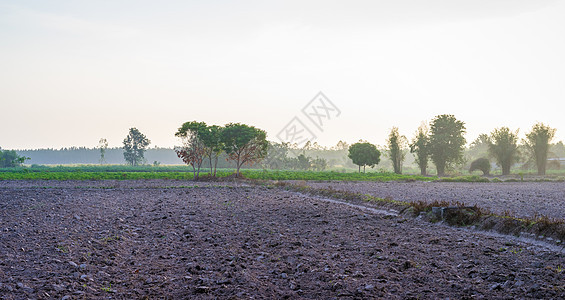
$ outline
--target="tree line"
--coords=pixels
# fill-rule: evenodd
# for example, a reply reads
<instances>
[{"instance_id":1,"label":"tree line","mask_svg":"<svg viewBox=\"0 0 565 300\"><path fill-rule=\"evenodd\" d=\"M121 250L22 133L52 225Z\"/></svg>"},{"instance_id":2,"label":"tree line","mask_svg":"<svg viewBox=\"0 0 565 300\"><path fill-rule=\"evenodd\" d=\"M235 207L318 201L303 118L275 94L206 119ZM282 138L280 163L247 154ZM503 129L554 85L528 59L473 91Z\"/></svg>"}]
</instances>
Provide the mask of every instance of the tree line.
<instances>
[{"instance_id":1,"label":"tree line","mask_svg":"<svg viewBox=\"0 0 565 300\"><path fill-rule=\"evenodd\" d=\"M464 136L466 130L464 122L458 120L452 115L445 114L436 116L429 125L423 124L418 128L414 137L409 144L405 136L400 135L397 127L392 128L387 140L387 153L392 163L394 172L400 174L402 170L402 165L407 149L414 155L415 161L419 168L421 175L426 175L429 161L434 163L438 176L444 176L447 170L452 168L456 165L463 163L466 140ZM508 175L512 166L519 161L522 154L534 161L539 175L545 175L546 171L550 144L554 137L556 130L542 123L536 123L522 141L522 145L519 145L518 130L513 131L506 127L496 128L488 135L483 133L479 138L480 142L487 146L489 157L494 159L496 163L502 170L502 175ZM365 166L375 167L380 161L380 152L375 145L365 142L354 143L349 148L349 156L356 165L365 170ZM482 157L471 163L470 171L481 170L484 174L488 174L490 170L490 162L488 158Z\"/></svg>"}]
</instances>

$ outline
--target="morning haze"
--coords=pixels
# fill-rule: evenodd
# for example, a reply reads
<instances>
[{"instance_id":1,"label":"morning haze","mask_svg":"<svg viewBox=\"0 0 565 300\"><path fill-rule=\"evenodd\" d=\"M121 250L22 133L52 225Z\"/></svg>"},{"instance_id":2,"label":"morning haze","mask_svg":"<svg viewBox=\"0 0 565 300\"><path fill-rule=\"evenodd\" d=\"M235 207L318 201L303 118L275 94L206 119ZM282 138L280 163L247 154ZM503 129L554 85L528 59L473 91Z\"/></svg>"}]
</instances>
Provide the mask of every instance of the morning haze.
<instances>
[{"instance_id":1,"label":"morning haze","mask_svg":"<svg viewBox=\"0 0 565 300\"><path fill-rule=\"evenodd\" d=\"M384 144L391 126L397 126L402 134L412 137L419 124L441 114L453 114L467 124L467 141L500 126L520 129L521 137L538 120L558 129L555 140L563 140L565 123L562 117L565 75L565 41L563 37L565 3L561 1L403 1L359 1L344 3L323 1L272 3L260 2L230 3L170 2L158 5L152 2L117 1L85 4L63 1L49 2L19 1L0 3L1 86L2 106L2 148L8 149L55 148L73 146L95 147L102 136L107 139L111 147L119 147L129 128L137 127L152 140L152 144L168 148L179 143L173 132L186 120L204 120L209 124L223 125L230 122L245 122L266 130L270 141L321 90L343 111L340 117L327 124L315 141L333 147L340 139L351 143L363 138L375 144ZM19 130L11 130L16 123Z\"/></svg>"}]
</instances>

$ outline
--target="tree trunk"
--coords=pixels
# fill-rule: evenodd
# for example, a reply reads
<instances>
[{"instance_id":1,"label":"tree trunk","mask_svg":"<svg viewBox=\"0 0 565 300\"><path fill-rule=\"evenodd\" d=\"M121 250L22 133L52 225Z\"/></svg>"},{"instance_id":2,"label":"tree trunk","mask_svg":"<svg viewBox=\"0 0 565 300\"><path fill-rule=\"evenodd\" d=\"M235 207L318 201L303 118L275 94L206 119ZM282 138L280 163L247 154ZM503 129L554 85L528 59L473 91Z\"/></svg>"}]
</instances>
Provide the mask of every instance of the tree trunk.
<instances>
[{"instance_id":1,"label":"tree trunk","mask_svg":"<svg viewBox=\"0 0 565 300\"><path fill-rule=\"evenodd\" d=\"M440 177L444 176L445 174L445 165L439 164L437 166L436 164L437 170L437 176Z\"/></svg>"},{"instance_id":2,"label":"tree trunk","mask_svg":"<svg viewBox=\"0 0 565 300\"><path fill-rule=\"evenodd\" d=\"M427 167L425 166L420 166L421 175L424 176L428 175L427 174Z\"/></svg>"},{"instance_id":3,"label":"tree trunk","mask_svg":"<svg viewBox=\"0 0 565 300\"><path fill-rule=\"evenodd\" d=\"M510 175L510 166L502 166L502 175Z\"/></svg>"},{"instance_id":4,"label":"tree trunk","mask_svg":"<svg viewBox=\"0 0 565 300\"><path fill-rule=\"evenodd\" d=\"M365 170L366 166L364 164L363 166L364 172L365 174Z\"/></svg>"},{"instance_id":5,"label":"tree trunk","mask_svg":"<svg viewBox=\"0 0 565 300\"><path fill-rule=\"evenodd\" d=\"M357 166L359 167L359 171L358 171L360 174L360 169L361 165Z\"/></svg>"},{"instance_id":6,"label":"tree trunk","mask_svg":"<svg viewBox=\"0 0 565 300\"><path fill-rule=\"evenodd\" d=\"M218 155L216 155L214 163L214 172L213 177L216 177L216 173L218 160Z\"/></svg>"}]
</instances>

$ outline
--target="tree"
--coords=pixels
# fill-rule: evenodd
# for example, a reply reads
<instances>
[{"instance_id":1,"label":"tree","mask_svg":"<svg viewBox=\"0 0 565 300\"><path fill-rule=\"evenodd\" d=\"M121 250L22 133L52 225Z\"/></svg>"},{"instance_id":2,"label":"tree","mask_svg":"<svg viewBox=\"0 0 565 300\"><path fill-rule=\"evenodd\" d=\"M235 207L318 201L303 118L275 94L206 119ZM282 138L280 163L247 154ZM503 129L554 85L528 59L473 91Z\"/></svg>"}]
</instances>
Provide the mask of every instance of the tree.
<instances>
[{"instance_id":1,"label":"tree","mask_svg":"<svg viewBox=\"0 0 565 300\"><path fill-rule=\"evenodd\" d=\"M215 125L207 126L205 129L198 132L199 136L203 143L206 148L205 151L209 159L211 171L211 175L216 178L216 173L218 161L219 156L223 150L223 145L221 139L221 133L223 129L222 127Z\"/></svg>"},{"instance_id":2,"label":"tree","mask_svg":"<svg viewBox=\"0 0 565 300\"><path fill-rule=\"evenodd\" d=\"M494 130L491 134L490 139L488 139L488 150L490 155L495 159L497 163L502 169L502 175L509 175L511 166L517 161L519 155L517 141L518 143L518 131L514 132L510 131L509 127L502 127Z\"/></svg>"},{"instance_id":3,"label":"tree","mask_svg":"<svg viewBox=\"0 0 565 300\"><path fill-rule=\"evenodd\" d=\"M21 156L20 156L13 150L6 150L2 151L0 148L0 167L3 168L17 167L22 165L25 161L30 159L29 157Z\"/></svg>"},{"instance_id":4,"label":"tree","mask_svg":"<svg viewBox=\"0 0 565 300\"><path fill-rule=\"evenodd\" d=\"M400 135L397 127L393 127L390 133L387 141L389 154L391 160L393 165L394 172L397 174L402 174L402 163L405 157L405 152L404 150L406 146L407 142L406 137L402 135Z\"/></svg>"},{"instance_id":5,"label":"tree","mask_svg":"<svg viewBox=\"0 0 565 300\"><path fill-rule=\"evenodd\" d=\"M193 177L196 181L199 177L200 169L202 165L204 157L208 152L208 150L202 138L203 133L208 130L208 126L203 122L192 121L183 123L181 127L177 131L174 135L181 139L183 146L175 149L177 156L183 160L185 164L192 166L193 170Z\"/></svg>"},{"instance_id":6,"label":"tree","mask_svg":"<svg viewBox=\"0 0 565 300\"><path fill-rule=\"evenodd\" d=\"M151 143L149 139L136 128L130 128L127 137L123 140L124 158L127 163L133 166L136 166L145 161L144 153L150 143Z\"/></svg>"},{"instance_id":7,"label":"tree","mask_svg":"<svg viewBox=\"0 0 565 300\"><path fill-rule=\"evenodd\" d=\"M312 169L316 171L324 171L327 167L328 163L326 159L320 157L316 157L316 158L312 160Z\"/></svg>"},{"instance_id":8,"label":"tree","mask_svg":"<svg viewBox=\"0 0 565 300\"><path fill-rule=\"evenodd\" d=\"M450 167L454 164L462 162L463 158L463 152L466 141L463 135L466 129L463 122L458 120L452 115L445 114L437 116L432 120L430 128L430 139L429 143L430 155L432 160L436 166L438 176L444 176L446 168Z\"/></svg>"},{"instance_id":9,"label":"tree","mask_svg":"<svg viewBox=\"0 0 565 300\"><path fill-rule=\"evenodd\" d=\"M105 138L101 138L99 141L100 159L100 161L99 159L100 164L104 164L106 162L105 158L105 154L108 147L108 143L106 139Z\"/></svg>"},{"instance_id":10,"label":"tree","mask_svg":"<svg viewBox=\"0 0 565 300\"><path fill-rule=\"evenodd\" d=\"M480 158L473 161L470 166L469 172L472 172L476 170L479 170L483 172L483 176L485 175L489 175L491 167L490 162L487 158Z\"/></svg>"},{"instance_id":11,"label":"tree","mask_svg":"<svg viewBox=\"0 0 565 300\"><path fill-rule=\"evenodd\" d=\"M548 151L549 151L549 144L553 139L555 135L556 129L550 127L542 123L538 123L533 126L531 131L527 134L524 142L527 148L530 152L535 161L538 171L538 175L545 175L546 171Z\"/></svg>"},{"instance_id":12,"label":"tree","mask_svg":"<svg viewBox=\"0 0 565 300\"><path fill-rule=\"evenodd\" d=\"M415 160L419 167L422 175L427 175L427 167L429 159L429 131L425 123L418 128L417 132L410 145L410 152L414 154Z\"/></svg>"},{"instance_id":13,"label":"tree","mask_svg":"<svg viewBox=\"0 0 565 300\"><path fill-rule=\"evenodd\" d=\"M301 154L297 156L297 167L302 170L309 170L312 166L311 161L311 157L307 157L304 153L301 153Z\"/></svg>"},{"instance_id":14,"label":"tree","mask_svg":"<svg viewBox=\"0 0 565 300\"><path fill-rule=\"evenodd\" d=\"M365 167L368 166L373 167L380 162L380 152L375 145L366 142L360 143L362 142L353 144L349 148L349 152L348 157L352 160L354 164L359 166L359 173L362 165L365 173Z\"/></svg>"},{"instance_id":15,"label":"tree","mask_svg":"<svg viewBox=\"0 0 565 300\"><path fill-rule=\"evenodd\" d=\"M261 161L267 154L269 144L266 138L266 132L260 129L248 125L237 123L230 123L225 126L221 133L221 140L223 144L223 149L231 160L235 161L236 165L236 177L240 177L240 169L243 164L252 164Z\"/></svg>"}]
</instances>

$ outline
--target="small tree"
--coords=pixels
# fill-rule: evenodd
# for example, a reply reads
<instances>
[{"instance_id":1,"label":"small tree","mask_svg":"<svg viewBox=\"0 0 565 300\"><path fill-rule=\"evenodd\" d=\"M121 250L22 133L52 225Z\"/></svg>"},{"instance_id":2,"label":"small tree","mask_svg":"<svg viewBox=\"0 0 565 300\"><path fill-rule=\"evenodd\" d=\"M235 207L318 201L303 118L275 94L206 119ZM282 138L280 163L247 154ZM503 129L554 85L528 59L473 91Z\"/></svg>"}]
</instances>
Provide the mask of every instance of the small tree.
<instances>
[{"instance_id":1,"label":"small tree","mask_svg":"<svg viewBox=\"0 0 565 300\"><path fill-rule=\"evenodd\" d=\"M303 153L301 153L301 154L297 156L297 160L298 168L302 170L308 170L312 167L311 158L312 157L308 157Z\"/></svg>"},{"instance_id":2,"label":"small tree","mask_svg":"<svg viewBox=\"0 0 565 300\"><path fill-rule=\"evenodd\" d=\"M204 158L207 153L207 148L202 138L201 137L203 133L208 130L207 125L203 122L192 121L183 123L181 127L177 131L174 135L181 139L183 146L175 149L177 156L183 160L185 164L192 166L193 170L193 177L196 181L199 177L199 174Z\"/></svg>"},{"instance_id":3,"label":"small tree","mask_svg":"<svg viewBox=\"0 0 565 300\"><path fill-rule=\"evenodd\" d=\"M511 166L517 161L519 155L517 141L518 143L518 131L514 132L510 131L510 129L506 127L501 127L503 128L496 129L492 132L489 140L488 141L488 146L489 154L495 159L497 163L502 169L502 175L509 175Z\"/></svg>"},{"instance_id":4,"label":"small tree","mask_svg":"<svg viewBox=\"0 0 565 300\"><path fill-rule=\"evenodd\" d=\"M133 166L137 166L145 161L144 157L144 153L150 143L150 140L136 128L130 128L127 137L123 140L124 158L127 163Z\"/></svg>"},{"instance_id":5,"label":"small tree","mask_svg":"<svg viewBox=\"0 0 565 300\"><path fill-rule=\"evenodd\" d=\"M532 128L530 133L526 134L526 138L524 142L527 148L530 152L535 161L538 171L538 175L545 175L546 171L547 159L549 148L549 144L553 139L555 135L556 129L550 127L541 123L536 123Z\"/></svg>"},{"instance_id":6,"label":"small tree","mask_svg":"<svg viewBox=\"0 0 565 300\"><path fill-rule=\"evenodd\" d=\"M432 120L430 128L430 137L429 146L431 158L436 166L438 176L444 176L446 168L450 167L453 164L462 162L463 158L463 152L466 141L463 135L465 132L465 127L463 122L458 120L452 115L439 115Z\"/></svg>"},{"instance_id":7,"label":"small tree","mask_svg":"<svg viewBox=\"0 0 565 300\"><path fill-rule=\"evenodd\" d=\"M21 156L20 156L13 150L6 150L2 151L0 148L0 167L3 168L8 168L21 166L25 161L30 159L29 157Z\"/></svg>"},{"instance_id":8,"label":"small tree","mask_svg":"<svg viewBox=\"0 0 565 300\"><path fill-rule=\"evenodd\" d=\"M320 157L316 157L316 158L312 160L312 169L316 171L324 171L327 167L328 163L326 159Z\"/></svg>"},{"instance_id":9,"label":"small tree","mask_svg":"<svg viewBox=\"0 0 565 300\"><path fill-rule=\"evenodd\" d=\"M393 127L390 133L387 141L388 147L389 156L392 162L394 171L397 175L402 173L402 163L405 157L405 153L404 149L406 148L407 141L405 136L400 135L397 127Z\"/></svg>"},{"instance_id":10,"label":"small tree","mask_svg":"<svg viewBox=\"0 0 565 300\"><path fill-rule=\"evenodd\" d=\"M222 127L215 125L207 126L206 129L199 132L199 136L203 143L206 148L205 151L209 159L211 171L211 175L216 178L216 173L218 160L220 155L223 150L223 145L221 139L221 133L223 129Z\"/></svg>"},{"instance_id":11,"label":"small tree","mask_svg":"<svg viewBox=\"0 0 565 300\"><path fill-rule=\"evenodd\" d=\"M483 176L488 175L490 174L491 164L490 166L490 161L486 158L481 158L474 160L471 164L469 171L470 172L472 172L476 170L479 170L483 172Z\"/></svg>"},{"instance_id":12,"label":"small tree","mask_svg":"<svg viewBox=\"0 0 565 300\"><path fill-rule=\"evenodd\" d=\"M422 175L427 175L427 169L429 158L429 131L425 123L419 127L415 136L410 145L410 152L414 154L415 160L419 167Z\"/></svg>"},{"instance_id":13,"label":"small tree","mask_svg":"<svg viewBox=\"0 0 565 300\"><path fill-rule=\"evenodd\" d=\"M105 154L108 147L108 143L106 139L105 138L101 138L99 141L100 158L99 160L100 164L104 164L106 162L105 158Z\"/></svg>"},{"instance_id":14,"label":"small tree","mask_svg":"<svg viewBox=\"0 0 565 300\"><path fill-rule=\"evenodd\" d=\"M380 152L375 145L366 142L360 143L362 142L353 144L349 148L349 152L348 157L352 160L354 164L359 166L359 173L362 165L365 173L365 167L368 166L373 167L380 162Z\"/></svg>"},{"instance_id":15,"label":"small tree","mask_svg":"<svg viewBox=\"0 0 565 300\"><path fill-rule=\"evenodd\" d=\"M225 126L221 133L221 140L223 144L223 148L229 159L233 160L236 164L236 177L240 177L240 169L243 164L252 164L261 161L267 154L268 147L269 143L266 139L266 132L264 131L248 125L237 123L230 123Z\"/></svg>"}]
</instances>

